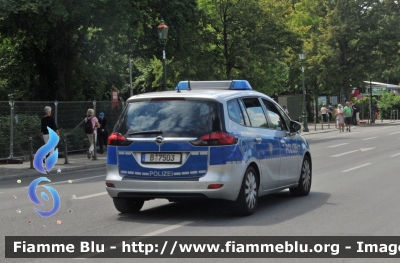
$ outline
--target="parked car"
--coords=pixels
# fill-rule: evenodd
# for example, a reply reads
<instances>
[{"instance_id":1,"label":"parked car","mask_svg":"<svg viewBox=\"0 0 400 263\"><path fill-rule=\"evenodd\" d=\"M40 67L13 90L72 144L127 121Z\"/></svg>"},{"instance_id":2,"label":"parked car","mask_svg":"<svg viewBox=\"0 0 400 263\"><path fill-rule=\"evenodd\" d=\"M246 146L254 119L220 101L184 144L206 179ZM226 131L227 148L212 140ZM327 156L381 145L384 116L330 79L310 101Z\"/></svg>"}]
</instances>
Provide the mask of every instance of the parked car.
<instances>
[{"instance_id":1,"label":"parked car","mask_svg":"<svg viewBox=\"0 0 400 263\"><path fill-rule=\"evenodd\" d=\"M175 91L156 92L137 95L130 98L111 134L108 139L106 188L117 210L122 213L139 212L145 201L157 198L165 198L171 201L187 200L193 198L223 199L235 202L233 208L241 215L251 215L256 210L258 197L289 188L291 194L299 196L309 195L312 178L312 163L309 145L306 140L299 132L301 125L288 117L279 105L269 97L252 89L246 80L234 80L232 81L183 81L178 84Z\"/></svg>"}]
</instances>

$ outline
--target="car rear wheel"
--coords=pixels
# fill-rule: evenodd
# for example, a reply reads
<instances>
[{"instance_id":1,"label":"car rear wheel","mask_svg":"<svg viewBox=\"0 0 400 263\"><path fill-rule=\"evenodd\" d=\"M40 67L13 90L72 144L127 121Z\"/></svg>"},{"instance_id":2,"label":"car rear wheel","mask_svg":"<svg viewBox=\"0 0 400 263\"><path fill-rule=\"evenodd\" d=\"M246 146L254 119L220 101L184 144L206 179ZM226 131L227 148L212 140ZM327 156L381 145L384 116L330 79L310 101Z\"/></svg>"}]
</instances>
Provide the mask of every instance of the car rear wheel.
<instances>
[{"instance_id":1,"label":"car rear wheel","mask_svg":"<svg viewBox=\"0 0 400 263\"><path fill-rule=\"evenodd\" d=\"M312 170L311 161L309 156L305 156L302 165L300 177L297 187L290 188L290 193L295 196L305 196L309 194L311 186L312 178Z\"/></svg>"},{"instance_id":2,"label":"car rear wheel","mask_svg":"<svg viewBox=\"0 0 400 263\"><path fill-rule=\"evenodd\" d=\"M143 206L145 200L126 198L113 198L114 205L117 210L121 213L136 213L140 211Z\"/></svg>"},{"instance_id":3,"label":"car rear wheel","mask_svg":"<svg viewBox=\"0 0 400 263\"><path fill-rule=\"evenodd\" d=\"M236 212L240 215L246 216L253 214L256 209L258 201L258 185L257 174L253 167L248 167L245 173L241 187L239 195L235 203Z\"/></svg>"}]
</instances>

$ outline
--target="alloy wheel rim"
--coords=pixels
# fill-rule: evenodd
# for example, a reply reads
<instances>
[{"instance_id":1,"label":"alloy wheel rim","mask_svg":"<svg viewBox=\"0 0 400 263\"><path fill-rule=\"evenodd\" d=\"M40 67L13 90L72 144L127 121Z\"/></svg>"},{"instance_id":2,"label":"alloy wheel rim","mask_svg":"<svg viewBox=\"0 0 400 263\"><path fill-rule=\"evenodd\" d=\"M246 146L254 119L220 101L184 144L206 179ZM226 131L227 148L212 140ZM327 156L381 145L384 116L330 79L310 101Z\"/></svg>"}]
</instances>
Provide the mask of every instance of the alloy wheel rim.
<instances>
[{"instance_id":1,"label":"alloy wheel rim","mask_svg":"<svg viewBox=\"0 0 400 263\"><path fill-rule=\"evenodd\" d=\"M256 179L254 174L253 172L249 172L247 175L245 185L245 197L248 208L252 209L255 207L256 203L257 193L256 194L257 184Z\"/></svg>"},{"instance_id":2,"label":"alloy wheel rim","mask_svg":"<svg viewBox=\"0 0 400 263\"><path fill-rule=\"evenodd\" d=\"M309 160L304 160L303 165L302 171L303 175L302 174L303 182L303 186L304 190L308 191L310 187L311 181L311 172L310 165L308 161Z\"/></svg>"}]
</instances>

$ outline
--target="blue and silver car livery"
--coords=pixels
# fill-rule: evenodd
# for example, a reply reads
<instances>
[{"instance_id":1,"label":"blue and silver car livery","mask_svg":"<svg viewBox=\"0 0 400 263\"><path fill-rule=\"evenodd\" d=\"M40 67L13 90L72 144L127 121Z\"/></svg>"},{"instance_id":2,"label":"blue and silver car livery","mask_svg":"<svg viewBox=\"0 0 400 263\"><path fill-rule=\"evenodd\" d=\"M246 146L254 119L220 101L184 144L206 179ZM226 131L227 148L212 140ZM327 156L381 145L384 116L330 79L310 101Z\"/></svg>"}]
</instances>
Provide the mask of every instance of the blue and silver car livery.
<instances>
[{"instance_id":1,"label":"blue and silver car livery","mask_svg":"<svg viewBox=\"0 0 400 263\"><path fill-rule=\"evenodd\" d=\"M106 184L108 193L113 199L116 209L122 213L137 212L142 208L144 201L156 198L165 198L173 201L191 198L214 198L234 201L234 208L239 214L248 215L255 211L258 197L289 188L292 195L306 195L310 192L312 173L311 155L308 143L299 132L301 125L288 117L277 103L267 96L253 90L248 82L243 80L229 81L187 81L179 83L175 91L148 93L131 97L108 139Z\"/></svg>"}]
</instances>

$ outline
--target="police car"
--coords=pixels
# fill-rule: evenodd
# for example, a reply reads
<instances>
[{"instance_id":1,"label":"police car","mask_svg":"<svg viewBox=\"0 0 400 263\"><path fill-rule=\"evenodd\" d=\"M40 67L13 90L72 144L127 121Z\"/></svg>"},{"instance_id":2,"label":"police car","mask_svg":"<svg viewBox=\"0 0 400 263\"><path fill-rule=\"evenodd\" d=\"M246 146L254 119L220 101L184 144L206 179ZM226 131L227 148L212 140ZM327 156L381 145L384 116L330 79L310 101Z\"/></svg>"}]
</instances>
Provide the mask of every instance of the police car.
<instances>
[{"instance_id":1,"label":"police car","mask_svg":"<svg viewBox=\"0 0 400 263\"><path fill-rule=\"evenodd\" d=\"M173 201L186 200L192 198L224 199L234 201L233 208L241 215L251 215L256 210L258 197L289 188L291 194L298 196L309 195L312 178L312 165L309 145L306 140L299 132L301 125L288 117L277 103L267 96L253 90L246 80L233 80L231 81L183 81L178 84L175 91L148 93L134 96L129 99L108 141L106 188L117 210L122 213L132 213L140 211L145 201L157 198L163 198Z\"/></svg>"}]
</instances>

